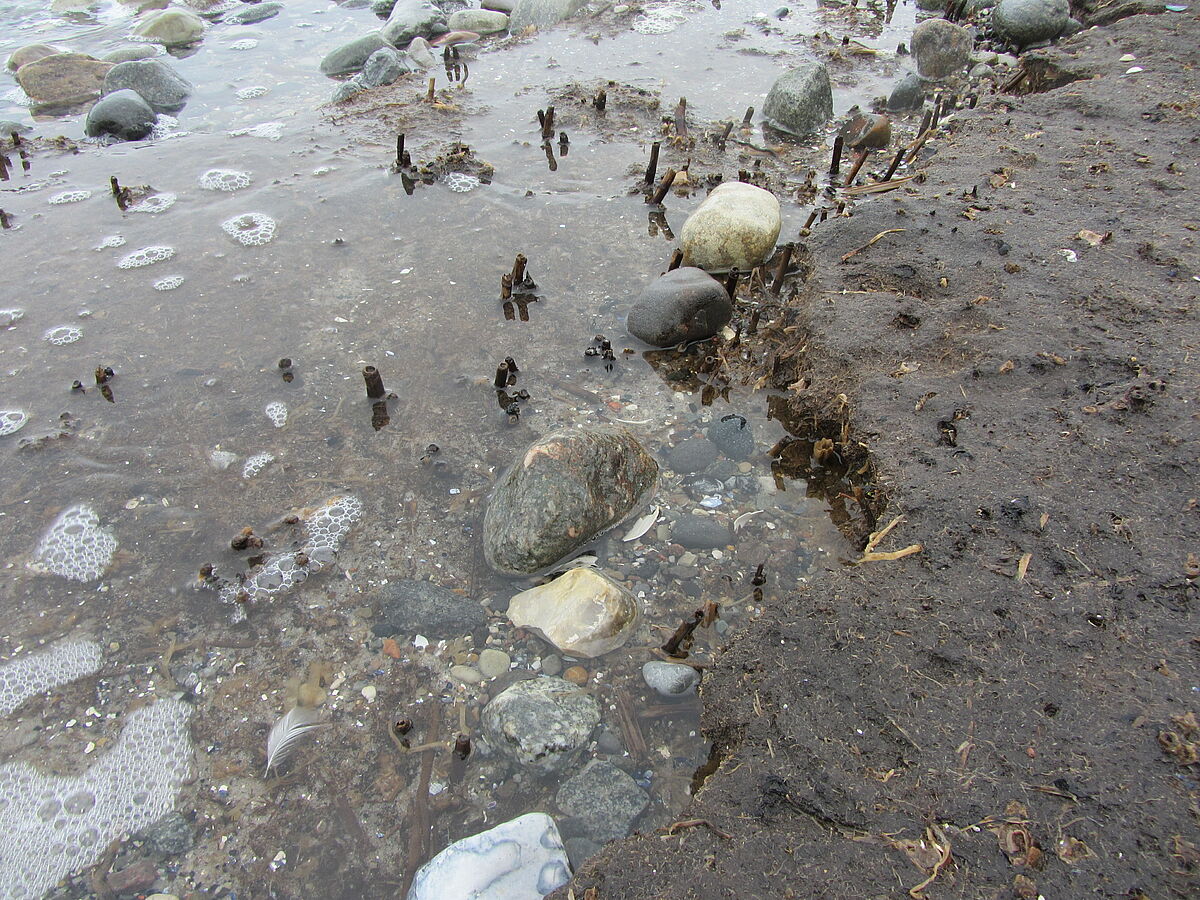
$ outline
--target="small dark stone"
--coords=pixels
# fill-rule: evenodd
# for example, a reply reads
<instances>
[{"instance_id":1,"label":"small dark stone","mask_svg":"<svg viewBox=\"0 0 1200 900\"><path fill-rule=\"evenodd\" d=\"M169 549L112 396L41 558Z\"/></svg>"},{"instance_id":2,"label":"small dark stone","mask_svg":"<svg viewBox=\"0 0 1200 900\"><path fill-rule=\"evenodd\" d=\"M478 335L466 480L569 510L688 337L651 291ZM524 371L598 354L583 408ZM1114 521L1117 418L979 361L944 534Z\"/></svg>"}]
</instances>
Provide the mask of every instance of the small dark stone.
<instances>
[{"instance_id":1,"label":"small dark stone","mask_svg":"<svg viewBox=\"0 0 1200 900\"><path fill-rule=\"evenodd\" d=\"M683 515L671 528L671 540L688 549L707 549L722 548L734 542L734 536L729 527L708 517L689 515Z\"/></svg>"},{"instance_id":2,"label":"small dark stone","mask_svg":"<svg viewBox=\"0 0 1200 900\"><path fill-rule=\"evenodd\" d=\"M689 474L702 472L716 461L717 451L712 442L699 438L689 438L672 448L667 455L668 464L673 471L683 474Z\"/></svg>"},{"instance_id":3,"label":"small dark stone","mask_svg":"<svg viewBox=\"0 0 1200 900\"><path fill-rule=\"evenodd\" d=\"M378 637L388 637L397 634L420 634L436 638L455 638L474 632L486 625L487 615L482 606L474 600L428 581L402 580L381 587L372 599L380 601L382 620L371 629Z\"/></svg>"},{"instance_id":4,"label":"small dark stone","mask_svg":"<svg viewBox=\"0 0 1200 900\"><path fill-rule=\"evenodd\" d=\"M926 95L923 80L916 73L910 73L897 83L888 99L888 109L892 111L906 111L922 108Z\"/></svg>"},{"instance_id":5,"label":"small dark stone","mask_svg":"<svg viewBox=\"0 0 1200 900\"><path fill-rule=\"evenodd\" d=\"M139 94L132 90L124 89L107 95L98 101L87 114L84 131L90 136L112 135L121 140L140 140L149 134L157 118L155 113Z\"/></svg>"},{"instance_id":6,"label":"small dark stone","mask_svg":"<svg viewBox=\"0 0 1200 900\"><path fill-rule=\"evenodd\" d=\"M721 417L712 423L706 432L708 439L723 453L732 460L747 460L756 450L751 426L743 416L731 414Z\"/></svg>"},{"instance_id":7,"label":"small dark stone","mask_svg":"<svg viewBox=\"0 0 1200 900\"><path fill-rule=\"evenodd\" d=\"M141 830L138 837L148 843L158 853L165 856L176 856L187 852L194 845L194 834L192 826L182 814L176 811L168 813L149 826Z\"/></svg>"},{"instance_id":8,"label":"small dark stone","mask_svg":"<svg viewBox=\"0 0 1200 900\"><path fill-rule=\"evenodd\" d=\"M141 893L150 889L158 879L157 867L149 859L142 859L106 877L107 884L113 893L120 895Z\"/></svg>"},{"instance_id":9,"label":"small dark stone","mask_svg":"<svg viewBox=\"0 0 1200 900\"><path fill-rule=\"evenodd\" d=\"M627 327L632 334L647 343L660 347L673 346L682 342L709 338L728 323L732 315L732 305L724 286L701 269L692 267L681 267L665 274L647 286L633 306L628 316Z\"/></svg>"}]
</instances>

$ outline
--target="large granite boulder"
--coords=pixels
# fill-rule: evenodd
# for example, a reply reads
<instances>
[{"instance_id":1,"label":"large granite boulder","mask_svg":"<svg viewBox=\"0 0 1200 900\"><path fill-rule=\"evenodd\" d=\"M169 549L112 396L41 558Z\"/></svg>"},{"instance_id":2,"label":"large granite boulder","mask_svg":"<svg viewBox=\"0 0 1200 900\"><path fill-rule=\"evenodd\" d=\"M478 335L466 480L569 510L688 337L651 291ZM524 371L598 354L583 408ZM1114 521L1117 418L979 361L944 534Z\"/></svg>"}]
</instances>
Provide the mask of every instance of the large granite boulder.
<instances>
[{"instance_id":1,"label":"large granite boulder","mask_svg":"<svg viewBox=\"0 0 1200 900\"><path fill-rule=\"evenodd\" d=\"M11 71L16 71L24 65L41 59L69 51L46 44L39 43L23 46L12 52L7 61L7 68Z\"/></svg>"},{"instance_id":2,"label":"large granite boulder","mask_svg":"<svg viewBox=\"0 0 1200 900\"><path fill-rule=\"evenodd\" d=\"M373 53L382 48L390 46L379 31L373 31L340 45L325 56L320 64L320 72L328 77L353 74L361 70Z\"/></svg>"},{"instance_id":3,"label":"large granite boulder","mask_svg":"<svg viewBox=\"0 0 1200 900\"><path fill-rule=\"evenodd\" d=\"M477 9L464 9L452 13L448 21L448 26L451 31L462 31L471 32L482 35L503 32L507 30L509 21L508 15L502 12Z\"/></svg>"},{"instance_id":4,"label":"large granite boulder","mask_svg":"<svg viewBox=\"0 0 1200 900\"><path fill-rule=\"evenodd\" d=\"M134 30L134 34L149 41L169 47L187 46L202 39L206 25L200 17L186 10L175 8L170 8L155 12L142 21Z\"/></svg>"},{"instance_id":5,"label":"large granite boulder","mask_svg":"<svg viewBox=\"0 0 1200 900\"><path fill-rule=\"evenodd\" d=\"M485 734L494 747L519 764L545 773L559 771L577 758L601 718L599 705L594 696L562 678L543 676L511 685L491 700L484 709L481 718Z\"/></svg>"},{"instance_id":6,"label":"large granite boulder","mask_svg":"<svg viewBox=\"0 0 1200 900\"><path fill-rule=\"evenodd\" d=\"M973 45L973 35L971 30L940 18L924 20L914 29L911 41L919 75L926 78L939 79L948 77L962 71L967 65Z\"/></svg>"},{"instance_id":7,"label":"large granite boulder","mask_svg":"<svg viewBox=\"0 0 1200 900\"><path fill-rule=\"evenodd\" d=\"M387 21L382 29L382 35L386 41L396 47L406 46L414 37L432 37L448 32L446 14L438 7L426 0L399 0L392 9Z\"/></svg>"},{"instance_id":8,"label":"large granite boulder","mask_svg":"<svg viewBox=\"0 0 1200 900\"><path fill-rule=\"evenodd\" d=\"M515 575L530 575L545 569L578 550L640 506L656 486L658 465L642 445L624 428L604 425L556 431L533 443L500 479L489 501L483 524L484 555L489 565L498 572Z\"/></svg>"}]
</instances>

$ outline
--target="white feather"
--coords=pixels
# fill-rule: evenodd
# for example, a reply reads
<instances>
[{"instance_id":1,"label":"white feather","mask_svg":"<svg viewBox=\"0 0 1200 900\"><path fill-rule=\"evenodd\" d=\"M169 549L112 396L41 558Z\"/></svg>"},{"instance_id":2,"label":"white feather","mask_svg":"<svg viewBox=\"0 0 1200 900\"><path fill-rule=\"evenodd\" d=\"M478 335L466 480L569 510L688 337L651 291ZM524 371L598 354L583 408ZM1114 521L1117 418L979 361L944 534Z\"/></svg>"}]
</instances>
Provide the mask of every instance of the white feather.
<instances>
[{"instance_id":1,"label":"white feather","mask_svg":"<svg viewBox=\"0 0 1200 900\"><path fill-rule=\"evenodd\" d=\"M658 519L660 510L657 504L649 510L646 514L636 520L623 538L624 543L636 540L646 534Z\"/></svg>"},{"instance_id":2,"label":"white feather","mask_svg":"<svg viewBox=\"0 0 1200 900\"><path fill-rule=\"evenodd\" d=\"M267 761L264 776L273 768L281 765L296 748L301 740L312 730L323 727L328 723L319 722L319 716L314 710L302 707L294 707L278 720L272 727L267 740Z\"/></svg>"}]
</instances>

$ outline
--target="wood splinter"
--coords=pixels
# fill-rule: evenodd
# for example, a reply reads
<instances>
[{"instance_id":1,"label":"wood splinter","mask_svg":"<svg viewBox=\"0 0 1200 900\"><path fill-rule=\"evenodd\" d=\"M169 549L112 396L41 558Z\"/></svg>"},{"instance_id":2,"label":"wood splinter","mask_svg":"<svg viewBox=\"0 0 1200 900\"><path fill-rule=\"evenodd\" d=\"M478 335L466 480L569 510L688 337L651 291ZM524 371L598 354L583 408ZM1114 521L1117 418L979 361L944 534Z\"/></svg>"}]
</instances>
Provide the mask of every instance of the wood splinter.
<instances>
[{"instance_id":1,"label":"wood splinter","mask_svg":"<svg viewBox=\"0 0 1200 900\"><path fill-rule=\"evenodd\" d=\"M661 204L673 183L677 174L675 169L669 168L666 172L656 188L653 194L648 198L648 202L652 204Z\"/></svg>"},{"instance_id":2,"label":"wood splinter","mask_svg":"<svg viewBox=\"0 0 1200 900\"><path fill-rule=\"evenodd\" d=\"M684 621L676 630L672 636L661 648L667 655L676 658L686 658L688 652L684 645L690 645L693 633L705 616L702 610L696 610L690 619Z\"/></svg>"}]
</instances>

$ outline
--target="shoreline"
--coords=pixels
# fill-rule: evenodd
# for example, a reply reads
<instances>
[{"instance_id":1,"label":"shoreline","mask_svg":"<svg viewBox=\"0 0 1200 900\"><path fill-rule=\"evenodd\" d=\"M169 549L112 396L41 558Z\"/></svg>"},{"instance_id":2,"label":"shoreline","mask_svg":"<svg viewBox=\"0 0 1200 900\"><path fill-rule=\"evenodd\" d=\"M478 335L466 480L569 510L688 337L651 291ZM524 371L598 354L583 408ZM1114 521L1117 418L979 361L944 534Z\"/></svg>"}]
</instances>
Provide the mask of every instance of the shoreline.
<instances>
[{"instance_id":1,"label":"shoreline","mask_svg":"<svg viewBox=\"0 0 1200 900\"><path fill-rule=\"evenodd\" d=\"M812 273L785 310L795 356L774 376L777 388L791 386L793 412L820 424L813 436L833 436L849 422L849 444L865 444L876 467L879 526L900 519L878 551L921 545L920 553L819 574L785 606L770 607L723 651L703 683L703 730L713 743L712 774L672 828L611 844L553 897L946 897L1185 896L1196 889L1200 866L1195 844L1197 667L1195 638L1197 482L1196 273L1200 271L1186 200L1200 181L1194 153L1197 75L1186 66L1198 15L1185 12L1127 17L1022 56L1029 86L1063 85L1040 93L989 95L974 112L960 113L923 166L924 184L890 194L812 233L802 259Z\"/></svg>"}]
</instances>

